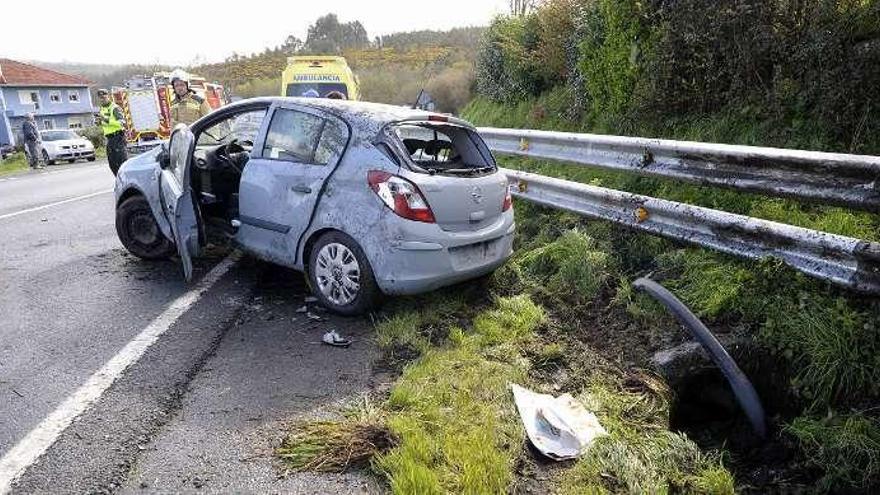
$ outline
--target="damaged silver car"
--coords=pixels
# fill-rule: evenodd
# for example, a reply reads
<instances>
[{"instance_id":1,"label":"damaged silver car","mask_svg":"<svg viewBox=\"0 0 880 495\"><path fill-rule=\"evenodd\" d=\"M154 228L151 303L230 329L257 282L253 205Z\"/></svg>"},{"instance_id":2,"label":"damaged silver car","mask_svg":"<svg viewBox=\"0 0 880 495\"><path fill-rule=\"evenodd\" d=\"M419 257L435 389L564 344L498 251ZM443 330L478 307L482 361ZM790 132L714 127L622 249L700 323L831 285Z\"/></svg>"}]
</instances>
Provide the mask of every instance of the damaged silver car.
<instances>
[{"instance_id":1,"label":"damaged silver car","mask_svg":"<svg viewBox=\"0 0 880 495\"><path fill-rule=\"evenodd\" d=\"M127 161L119 172L116 183L116 228L122 244L134 255L150 260L179 254L187 281L192 277L192 257L198 256L212 234L225 234L245 251L268 261L303 271L316 296L327 308L342 314L359 314L371 308L381 296L419 293L491 273L511 255L515 224L508 184L484 142L471 124L455 117L395 106L348 101L278 97L246 100L224 107L189 126L179 125L166 145Z\"/></svg>"}]
</instances>

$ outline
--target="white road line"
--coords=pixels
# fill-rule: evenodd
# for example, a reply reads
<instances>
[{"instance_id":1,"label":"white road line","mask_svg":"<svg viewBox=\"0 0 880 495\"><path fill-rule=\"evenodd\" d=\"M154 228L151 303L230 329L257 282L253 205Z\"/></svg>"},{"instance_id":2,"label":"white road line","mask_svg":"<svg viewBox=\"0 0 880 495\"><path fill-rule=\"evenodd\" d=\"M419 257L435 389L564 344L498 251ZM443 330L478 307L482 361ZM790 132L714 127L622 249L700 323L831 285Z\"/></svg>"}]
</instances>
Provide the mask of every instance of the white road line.
<instances>
[{"instance_id":1,"label":"white road line","mask_svg":"<svg viewBox=\"0 0 880 495\"><path fill-rule=\"evenodd\" d=\"M113 189L109 189L101 191L56 202L11 213L0 215L0 220L17 216L65 204L90 198L111 192L113 192Z\"/></svg>"},{"instance_id":2,"label":"white road line","mask_svg":"<svg viewBox=\"0 0 880 495\"><path fill-rule=\"evenodd\" d=\"M144 353L164 333L209 289L239 260L240 252L233 252L211 270L195 287L176 299L138 335L132 340L96 372L76 391L0 459L0 495L8 493L14 483L59 437L70 424L97 401L101 396L127 368L139 360Z\"/></svg>"}]
</instances>

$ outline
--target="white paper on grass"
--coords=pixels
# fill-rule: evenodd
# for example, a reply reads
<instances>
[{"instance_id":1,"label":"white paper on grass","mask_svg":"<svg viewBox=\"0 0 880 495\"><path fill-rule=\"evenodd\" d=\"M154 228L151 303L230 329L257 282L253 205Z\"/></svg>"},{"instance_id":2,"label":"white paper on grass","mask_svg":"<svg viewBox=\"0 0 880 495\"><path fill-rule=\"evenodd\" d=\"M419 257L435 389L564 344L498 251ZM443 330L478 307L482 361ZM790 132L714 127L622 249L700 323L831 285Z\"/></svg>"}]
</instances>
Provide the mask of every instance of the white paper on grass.
<instances>
[{"instance_id":1,"label":"white paper on grass","mask_svg":"<svg viewBox=\"0 0 880 495\"><path fill-rule=\"evenodd\" d=\"M568 393L558 397L533 392L515 384L511 384L511 388L517 408L530 440L537 450L551 459L562 460L577 458L587 449L594 439L607 433L594 414L588 411Z\"/></svg>"}]
</instances>

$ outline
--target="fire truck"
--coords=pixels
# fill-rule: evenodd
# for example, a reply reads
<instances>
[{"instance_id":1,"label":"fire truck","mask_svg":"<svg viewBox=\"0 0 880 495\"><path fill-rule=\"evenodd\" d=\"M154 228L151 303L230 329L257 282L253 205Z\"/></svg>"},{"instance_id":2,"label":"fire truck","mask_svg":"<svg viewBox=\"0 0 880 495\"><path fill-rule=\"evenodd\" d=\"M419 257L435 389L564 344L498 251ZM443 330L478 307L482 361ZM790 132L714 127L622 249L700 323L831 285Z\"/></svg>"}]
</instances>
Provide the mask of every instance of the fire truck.
<instances>
[{"instance_id":1,"label":"fire truck","mask_svg":"<svg viewBox=\"0 0 880 495\"><path fill-rule=\"evenodd\" d=\"M135 76L126 81L122 87L112 87L113 100L121 107L127 123L125 131L128 150L135 154L151 149L170 137L171 131L170 106L174 95L169 72L158 72L150 76ZM191 89L199 96L205 99L213 110L228 103L223 86L215 83L209 83L202 77L190 75L189 81Z\"/></svg>"}]
</instances>

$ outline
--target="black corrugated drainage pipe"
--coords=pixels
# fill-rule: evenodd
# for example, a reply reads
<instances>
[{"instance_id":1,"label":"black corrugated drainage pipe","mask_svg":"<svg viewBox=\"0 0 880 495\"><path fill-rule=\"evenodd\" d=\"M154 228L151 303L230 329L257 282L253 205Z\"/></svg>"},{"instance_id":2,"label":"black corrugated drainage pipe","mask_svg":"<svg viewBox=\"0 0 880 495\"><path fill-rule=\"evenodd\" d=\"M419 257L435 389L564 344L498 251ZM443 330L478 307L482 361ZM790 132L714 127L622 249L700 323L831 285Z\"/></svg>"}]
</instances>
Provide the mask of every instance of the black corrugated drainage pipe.
<instances>
[{"instance_id":1,"label":"black corrugated drainage pipe","mask_svg":"<svg viewBox=\"0 0 880 495\"><path fill-rule=\"evenodd\" d=\"M731 386L737 401L747 416L756 434L763 440L766 436L766 424L765 413L761 402L752 384L718 340L698 318L678 299L670 292L659 284L647 278L639 278L633 284L634 288L644 291L662 303L709 353L710 357L720 369Z\"/></svg>"}]
</instances>

